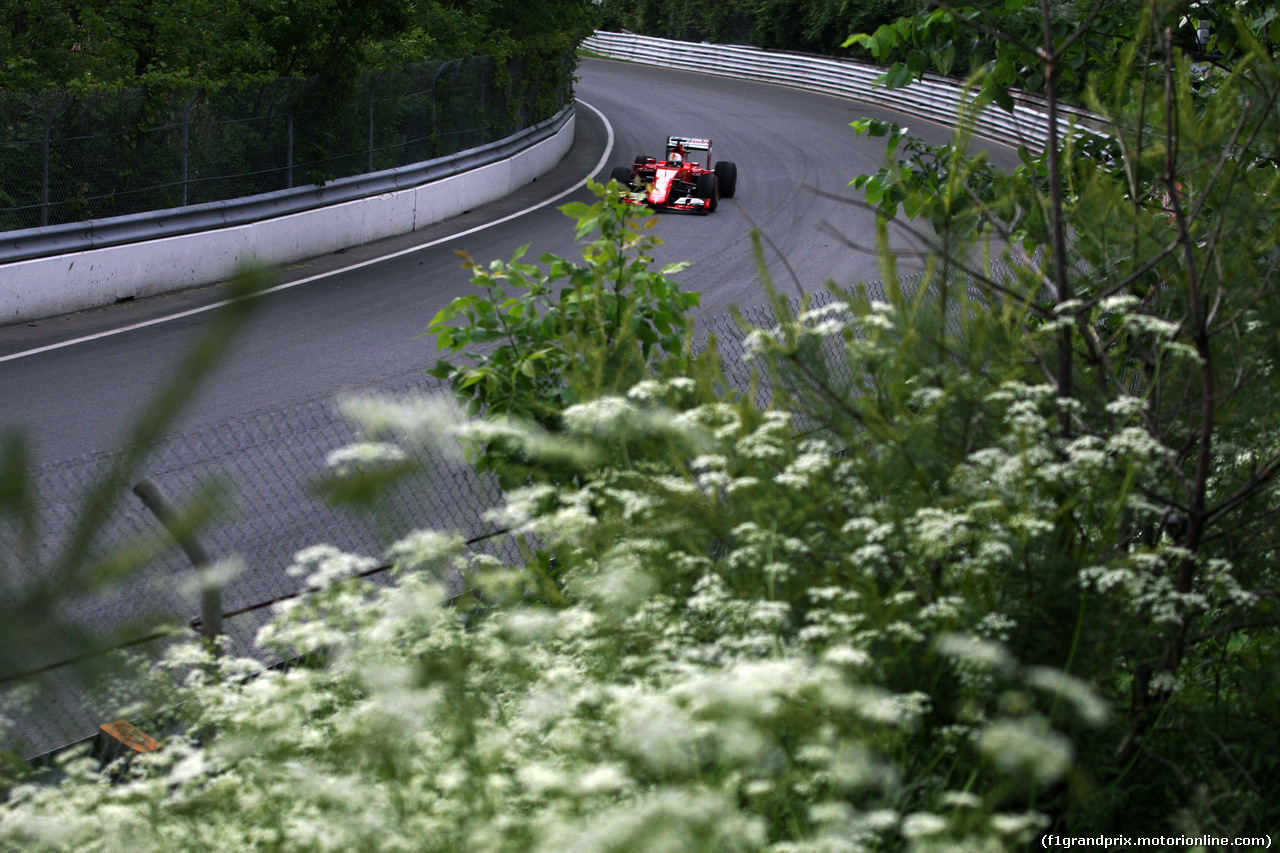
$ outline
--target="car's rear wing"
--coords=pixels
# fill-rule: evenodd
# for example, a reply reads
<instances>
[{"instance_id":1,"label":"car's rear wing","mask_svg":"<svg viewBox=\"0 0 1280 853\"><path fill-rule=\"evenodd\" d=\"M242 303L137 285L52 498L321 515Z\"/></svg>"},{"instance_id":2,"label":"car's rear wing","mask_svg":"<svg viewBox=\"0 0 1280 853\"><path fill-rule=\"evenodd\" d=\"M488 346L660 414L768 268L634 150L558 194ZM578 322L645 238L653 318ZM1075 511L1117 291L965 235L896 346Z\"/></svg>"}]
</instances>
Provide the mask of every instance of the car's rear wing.
<instances>
[{"instance_id":1,"label":"car's rear wing","mask_svg":"<svg viewBox=\"0 0 1280 853\"><path fill-rule=\"evenodd\" d=\"M667 150L670 151L674 149L678 146L682 146L686 151L693 150L708 151L712 151L712 140L708 139L680 137L678 136L670 136L667 143Z\"/></svg>"}]
</instances>

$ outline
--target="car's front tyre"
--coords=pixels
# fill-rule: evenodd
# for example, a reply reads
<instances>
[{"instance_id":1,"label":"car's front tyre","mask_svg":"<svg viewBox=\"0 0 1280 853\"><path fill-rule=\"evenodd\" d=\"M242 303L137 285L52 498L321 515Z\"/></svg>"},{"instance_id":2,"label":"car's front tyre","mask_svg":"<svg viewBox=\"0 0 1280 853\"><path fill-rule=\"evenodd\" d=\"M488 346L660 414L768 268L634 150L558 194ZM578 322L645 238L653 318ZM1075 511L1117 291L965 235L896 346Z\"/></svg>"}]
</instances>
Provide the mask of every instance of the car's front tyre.
<instances>
[{"instance_id":1,"label":"car's front tyre","mask_svg":"<svg viewBox=\"0 0 1280 853\"><path fill-rule=\"evenodd\" d=\"M717 206L719 197L717 175L709 172L698 175L695 187L695 196L705 201L700 212L707 213L714 212Z\"/></svg>"},{"instance_id":2,"label":"car's front tyre","mask_svg":"<svg viewBox=\"0 0 1280 853\"><path fill-rule=\"evenodd\" d=\"M630 190L630 177L632 172L631 168L624 166L614 167L611 173L611 179L616 181L621 189L626 190Z\"/></svg>"}]
</instances>

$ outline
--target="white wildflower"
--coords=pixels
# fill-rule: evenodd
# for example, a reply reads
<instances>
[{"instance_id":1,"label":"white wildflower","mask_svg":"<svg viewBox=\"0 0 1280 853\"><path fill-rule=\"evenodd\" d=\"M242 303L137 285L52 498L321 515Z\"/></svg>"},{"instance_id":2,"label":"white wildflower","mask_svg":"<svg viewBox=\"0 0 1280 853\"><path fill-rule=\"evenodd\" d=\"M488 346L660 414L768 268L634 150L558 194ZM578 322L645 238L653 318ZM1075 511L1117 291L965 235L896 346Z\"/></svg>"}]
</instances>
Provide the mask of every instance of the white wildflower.
<instances>
[{"instance_id":1,"label":"white wildflower","mask_svg":"<svg viewBox=\"0 0 1280 853\"><path fill-rule=\"evenodd\" d=\"M1185 359L1197 365L1203 364L1203 357L1194 346L1181 342L1173 341L1164 344L1161 349L1165 354L1177 356Z\"/></svg>"},{"instance_id":2,"label":"white wildflower","mask_svg":"<svg viewBox=\"0 0 1280 853\"><path fill-rule=\"evenodd\" d=\"M627 398L631 401L638 403L649 403L662 402L665 395L666 388L661 382L651 379L646 379L639 382L627 391Z\"/></svg>"},{"instance_id":3,"label":"white wildflower","mask_svg":"<svg viewBox=\"0 0 1280 853\"><path fill-rule=\"evenodd\" d=\"M697 383L694 379L687 377L676 377L667 381L667 386L674 391L685 394L692 393L697 387Z\"/></svg>"},{"instance_id":4,"label":"white wildflower","mask_svg":"<svg viewBox=\"0 0 1280 853\"><path fill-rule=\"evenodd\" d=\"M616 793L630 788L633 784L631 779L620 765L613 763L595 765L589 770L576 776L575 788L580 794L591 795L606 793Z\"/></svg>"},{"instance_id":5,"label":"white wildflower","mask_svg":"<svg viewBox=\"0 0 1280 853\"><path fill-rule=\"evenodd\" d=\"M462 413L453 399L446 395L409 394L404 396L372 395L353 396L340 399L338 406L343 415L360 424L369 434L377 436L396 434L413 439L432 439L435 446L456 448L456 443L443 441L462 420Z\"/></svg>"},{"instance_id":6,"label":"white wildflower","mask_svg":"<svg viewBox=\"0 0 1280 853\"><path fill-rule=\"evenodd\" d=\"M461 536L457 534L447 534L425 529L411 532L392 545L386 552L387 559L403 569L414 570L432 567L459 556L464 544Z\"/></svg>"},{"instance_id":7,"label":"white wildflower","mask_svg":"<svg viewBox=\"0 0 1280 853\"><path fill-rule=\"evenodd\" d=\"M563 771L544 763L538 762L529 762L521 765L516 771L516 779L525 789L537 795L567 790L570 786L570 776Z\"/></svg>"},{"instance_id":8,"label":"white wildflower","mask_svg":"<svg viewBox=\"0 0 1280 853\"><path fill-rule=\"evenodd\" d=\"M881 314L874 313L865 315L860 318L860 323L863 328L883 331L887 332L892 331L896 328L896 324L888 317Z\"/></svg>"},{"instance_id":9,"label":"white wildflower","mask_svg":"<svg viewBox=\"0 0 1280 853\"><path fill-rule=\"evenodd\" d=\"M289 575L305 577L306 586L317 589L323 588L376 567L377 563L371 558L349 554L333 546L325 545L316 545L300 551L295 555L293 564L287 570Z\"/></svg>"},{"instance_id":10,"label":"white wildflower","mask_svg":"<svg viewBox=\"0 0 1280 853\"><path fill-rule=\"evenodd\" d=\"M805 311L799 314L797 321L804 324L817 323L834 318L845 318L851 315L851 307L844 301L837 300L823 306Z\"/></svg>"},{"instance_id":11,"label":"white wildflower","mask_svg":"<svg viewBox=\"0 0 1280 853\"><path fill-rule=\"evenodd\" d=\"M927 694L916 692L905 694L897 694L870 687L866 687L857 691L854 697L855 709L860 717L870 722L906 729L913 728L927 711L931 703Z\"/></svg>"},{"instance_id":12,"label":"white wildflower","mask_svg":"<svg viewBox=\"0 0 1280 853\"><path fill-rule=\"evenodd\" d=\"M1002 835L1015 837L1024 835L1029 832L1040 831L1048 827L1051 823L1050 819L1044 814L1033 812L1027 812L1018 814L998 813L991 816L990 825L993 830Z\"/></svg>"},{"instance_id":13,"label":"white wildflower","mask_svg":"<svg viewBox=\"0 0 1280 853\"><path fill-rule=\"evenodd\" d=\"M393 466L407 461L409 457L403 449L397 445L387 442L360 442L334 450L327 454L325 464L339 476L345 476L372 468Z\"/></svg>"},{"instance_id":14,"label":"white wildflower","mask_svg":"<svg viewBox=\"0 0 1280 853\"><path fill-rule=\"evenodd\" d=\"M860 746L844 743L838 747L828 763L827 772L833 784L838 788L845 791L875 790L892 791L900 782L897 768L878 759L868 750Z\"/></svg>"},{"instance_id":15,"label":"white wildflower","mask_svg":"<svg viewBox=\"0 0 1280 853\"><path fill-rule=\"evenodd\" d=\"M1074 708L1084 722L1095 727L1100 727L1108 722L1110 716L1108 706L1087 683L1060 670L1047 667L1035 666L1028 669L1025 674L1027 684L1053 694L1069 702Z\"/></svg>"},{"instance_id":16,"label":"white wildflower","mask_svg":"<svg viewBox=\"0 0 1280 853\"><path fill-rule=\"evenodd\" d=\"M485 516L486 520L500 524L515 526L525 525L543 513L556 498L558 492L552 485L538 484L513 490L508 493L506 506L487 512Z\"/></svg>"},{"instance_id":17,"label":"white wildflower","mask_svg":"<svg viewBox=\"0 0 1280 853\"><path fill-rule=\"evenodd\" d=\"M1180 685L1179 680L1175 674L1167 670L1161 670L1152 677L1150 683L1150 688L1153 693L1160 694L1169 694L1177 691Z\"/></svg>"},{"instance_id":18,"label":"white wildflower","mask_svg":"<svg viewBox=\"0 0 1280 853\"><path fill-rule=\"evenodd\" d=\"M1179 323L1151 315L1139 313L1129 313L1124 316L1124 326L1136 332L1149 334L1158 338L1171 339L1180 333L1182 327Z\"/></svg>"},{"instance_id":19,"label":"white wildflower","mask_svg":"<svg viewBox=\"0 0 1280 853\"><path fill-rule=\"evenodd\" d=\"M563 420L566 431L570 433L608 438L630 433L642 417L641 411L627 400L620 397L602 397L586 403L571 406L563 412Z\"/></svg>"},{"instance_id":20,"label":"white wildflower","mask_svg":"<svg viewBox=\"0 0 1280 853\"><path fill-rule=\"evenodd\" d=\"M976 809L981 808L982 804L981 798L972 792L966 791L947 791L942 794L939 802L948 807L958 809Z\"/></svg>"},{"instance_id":21,"label":"white wildflower","mask_svg":"<svg viewBox=\"0 0 1280 853\"><path fill-rule=\"evenodd\" d=\"M822 655L822 661L827 664L854 669L865 668L871 664L871 657L866 651L846 645L837 645L826 650Z\"/></svg>"},{"instance_id":22,"label":"white wildflower","mask_svg":"<svg viewBox=\"0 0 1280 853\"><path fill-rule=\"evenodd\" d=\"M579 825L556 821L551 825L544 841L535 849L540 853L608 853L625 850L634 853L676 853L692 849L718 850L727 853L761 849L765 840L765 831L761 820L743 815L735 804L722 795L706 793L693 793L683 788L659 791L588 817Z\"/></svg>"},{"instance_id":23,"label":"white wildflower","mask_svg":"<svg viewBox=\"0 0 1280 853\"><path fill-rule=\"evenodd\" d=\"M1103 313L1122 311L1139 304L1139 300L1136 296L1129 294L1118 294L1102 299L1098 307Z\"/></svg>"},{"instance_id":24,"label":"white wildflower","mask_svg":"<svg viewBox=\"0 0 1280 853\"><path fill-rule=\"evenodd\" d=\"M949 823L945 818L929 813L917 812L906 815L902 819L900 829L903 836L910 840L941 834L948 829Z\"/></svg>"},{"instance_id":25,"label":"white wildflower","mask_svg":"<svg viewBox=\"0 0 1280 853\"><path fill-rule=\"evenodd\" d=\"M933 408L947 398L946 391L940 388L930 386L916 389L910 396L908 405L914 409L925 411Z\"/></svg>"},{"instance_id":26,"label":"white wildflower","mask_svg":"<svg viewBox=\"0 0 1280 853\"><path fill-rule=\"evenodd\" d=\"M1141 398L1128 395L1120 395L1107 404L1107 412L1119 417L1131 417L1140 413L1146 407L1146 402Z\"/></svg>"},{"instance_id":27,"label":"white wildflower","mask_svg":"<svg viewBox=\"0 0 1280 853\"><path fill-rule=\"evenodd\" d=\"M1017 665L1016 661L1001 644L968 634L949 633L941 636L936 642L935 649L941 655L951 658L960 663L992 671L1008 673L1016 669Z\"/></svg>"},{"instance_id":28,"label":"white wildflower","mask_svg":"<svg viewBox=\"0 0 1280 853\"><path fill-rule=\"evenodd\" d=\"M696 472L717 471L722 471L728 466L728 458L721 454L704 454L696 457L690 462L689 466L691 470Z\"/></svg>"},{"instance_id":29,"label":"white wildflower","mask_svg":"<svg viewBox=\"0 0 1280 853\"><path fill-rule=\"evenodd\" d=\"M1029 775L1043 785L1048 785L1059 779L1069 769L1073 756L1071 742L1064 736L1052 730L1041 716L1033 716L1019 719L1003 719L991 724L981 733L979 745L984 754L1000 769L1008 773Z\"/></svg>"}]
</instances>

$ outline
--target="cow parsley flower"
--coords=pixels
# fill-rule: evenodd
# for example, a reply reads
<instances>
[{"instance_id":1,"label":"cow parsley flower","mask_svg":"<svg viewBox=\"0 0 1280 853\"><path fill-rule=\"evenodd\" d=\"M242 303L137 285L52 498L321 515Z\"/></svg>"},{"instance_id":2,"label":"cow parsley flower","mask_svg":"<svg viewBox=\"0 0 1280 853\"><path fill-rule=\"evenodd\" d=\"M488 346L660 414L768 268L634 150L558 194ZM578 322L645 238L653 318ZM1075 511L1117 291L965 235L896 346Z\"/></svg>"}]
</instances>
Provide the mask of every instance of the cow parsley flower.
<instances>
[{"instance_id":1,"label":"cow parsley flower","mask_svg":"<svg viewBox=\"0 0 1280 853\"><path fill-rule=\"evenodd\" d=\"M453 559L459 556L463 547L462 537L457 534L446 534L431 530L417 530L403 537L391 546L386 553L387 559L403 569L414 570L432 567Z\"/></svg>"},{"instance_id":2,"label":"cow parsley flower","mask_svg":"<svg viewBox=\"0 0 1280 853\"><path fill-rule=\"evenodd\" d=\"M375 467L395 465L407 461L409 457L405 451L397 445L389 442L358 442L327 453L325 464L338 476L346 476Z\"/></svg>"},{"instance_id":3,"label":"cow parsley flower","mask_svg":"<svg viewBox=\"0 0 1280 853\"><path fill-rule=\"evenodd\" d=\"M1073 761L1073 750L1070 740L1051 729L1046 721L1040 715L1025 718L999 720L986 727L979 739L979 747L992 763L1006 773L1029 776L1042 785L1051 784L1061 778Z\"/></svg>"},{"instance_id":4,"label":"cow parsley flower","mask_svg":"<svg viewBox=\"0 0 1280 853\"><path fill-rule=\"evenodd\" d=\"M967 634L948 633L938 638L934 649L940 654L966 665L999 672L1010 673L1018 667L1016 661L1001 644Z\"/></svg>"}]
</instances>

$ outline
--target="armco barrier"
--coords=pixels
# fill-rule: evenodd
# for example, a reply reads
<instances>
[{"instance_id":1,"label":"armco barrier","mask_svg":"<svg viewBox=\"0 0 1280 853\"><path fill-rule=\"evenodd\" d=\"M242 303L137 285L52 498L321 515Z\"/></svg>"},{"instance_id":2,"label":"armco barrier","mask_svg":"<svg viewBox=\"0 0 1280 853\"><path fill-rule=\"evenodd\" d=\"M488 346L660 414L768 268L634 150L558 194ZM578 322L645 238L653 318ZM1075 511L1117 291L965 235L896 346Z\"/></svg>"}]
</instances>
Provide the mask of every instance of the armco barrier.
<instances>
[{"instance_id":1,"label":"armco barrier","mask_svg":"<svg viewBox=\"0 0 1280 853\"><path fill-rule=\"evenodd\" d=\"M66 225L0 233L0 324L18 322L109 304L127 298L149 296L223 280L247 261L284 264L421 228L504 196L551 170L572 146L576 115L572 104L550 119L505 139L425 163L336 180L321 187L311 186L227 201Z\"/></svg>"},{"instance_id":2,"label":"armco barrier","mask_svg":"<svg viewBox=\"0 0 1280 853\"><path fill-rule=\"evenodd\" d=\"M954 127L964 104L964 88L954 80L931 75L899 90L874 85L884 68L836 58L766 51L746 46L700 44L629 34L596 32L582 47L600 55L640 63L788 86L832 95L898 111ZM1042 146L1047 136L1048 123L1043 102L1032 96L1016 93L1012 114L992 105L973 117L972 131L975 135L1008 145ZM1060 117L1062 122L1096 127L1096 116L1059 104Z\"/></svg>"}]
</instances>

